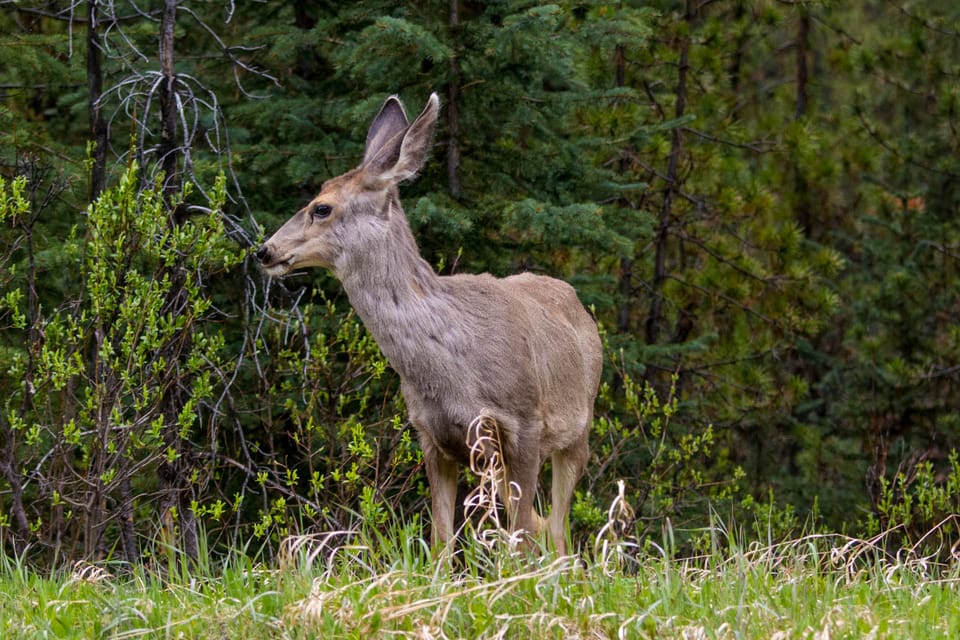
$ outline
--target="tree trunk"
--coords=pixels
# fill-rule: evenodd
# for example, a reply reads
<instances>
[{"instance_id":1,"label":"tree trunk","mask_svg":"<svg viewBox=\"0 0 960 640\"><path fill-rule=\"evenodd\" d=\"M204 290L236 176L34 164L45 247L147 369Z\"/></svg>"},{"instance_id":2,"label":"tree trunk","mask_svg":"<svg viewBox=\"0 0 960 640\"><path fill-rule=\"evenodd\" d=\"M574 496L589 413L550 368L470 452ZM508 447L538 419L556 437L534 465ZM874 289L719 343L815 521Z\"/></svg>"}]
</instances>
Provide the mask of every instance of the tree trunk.
<instances>
[{"instance_id":1,"label":"tree trunk","mask_svg":"<svg viewBox=\"0 0 960 640\"><path fill-rule=\"evenodd\" d=\"M121 468L119 486L119 497L117 501L117 509L119 521L119 529L122 546L125 558L130 564L137 563L140 559L137 542L133 509L134 499L132 483L130 477L129 462L121 459L119 463Z\"/></svg>"},{"instance_id":2,"label":"tree trunk","mask_svg":"<svg viewBox=\"0 0 960 640\"><path fill-rule=\"evenodd\" d=\"M810 17L807 9L801 7L799 20L797 39L795 44L797 69L796 74L796 96L795 119L800 120L806 116L808 99L809 72L808 67L810 26Z\"/></svg>"},{"instance_id":3,"label":"tree trunk","mask_svg":"<svg viewBox=\"0 0 960 640\"><path fill-rule=\"evenodd\" d=\"M16 458L14 454L16 447L14 432L11 427L5 426L4 431L3 445L0 451L0 476L10 484L10 513L16 535L12 536L14 549L17 554L23 553L29 534L29 524L24 507L22 486L20 473L16 465Z\"/></svg>"},{"instance_id":4,"label":"tree trunk","mask_svg":"<svg viewBox=\"0 0 960 640\"><path fill-rule=\"evenodd\" d=\"M176 121L177 115L176 86L177 81L174 66L174 39L176 19L177 0L165 0L160 29L160 53L162 81L160 87L160 129L161 139L159 152L161 165L164 175L164 194L170 203L178 191L177 159L178 147L176 139L177 131ZM183 222L175 215L175 223Z\"/></svg>"},{"instance_id":5,"label":"tree trunk","mask_svg":"<svg viewBox=\"0 0 960 640\"><path fill-rule=\"evenodd\" d=\"M620 263L618 289L620 296L620 307L618 311L617 332L621 334L627 334L631 329L631 323L633 300L633 287L632 282L633 274L634 256L621 256ZM625 86L626 80L626 58L624 45L617 44L614 51L615 85L619 88ZM622 154L618 164L618 170L621 175L627 171L628 164L625 158ZM631 204L621 197L618 204L622 207L627 207ZM616 385L618 389L622 382L618 374L615 378ZM622 9L622 0L618 4L618 9Z\"/></svg>"},{"instance_id":6,"label":"tree trunk","mask_svg":"<svg viewBox=\"0 0 960 640\"><path fill-rule=\"evenodd\" d=\"M733 92L739 96L742 80L742 69L744 57L744 50L748 37L745 30L737 39L728 73ZM734 22L739 23L745 12L743 2L737 2L734 12Z\"/></svg>"},{"instance_id":7,"label":"tree trunk","mask_svg":"<svg viewBox=\"0 0 960 640\"><path fill-rule=\"evenodd\" d=\"M168 513L175 507L178 551L191 560L196 560L198 553L197 529L193 514L189 508L190 476L193 461L188 442L180 435L177 422L180 408L183 404L177 379L172 381L161 402L165 425L165 449L176 451L177 455L173 461L160 463L160 474L164 495L161 501L162 511ZM174 38L178 0L165 0L160 29L160 49L162 81L160 98L161 136L160 161L164 176L164 195L170 207L179 193L178 156L182 151L176 141L178 108L176 99L177 79L174 67ZM182 305L182 289L177 286L183 279L183 264L176 264L170 268L170 279L174 284L164 310L176 316ZM189 327L184 329L186 334L169 359L171 363L178 359L183 349L187 349L191 339ZM172 211L172 223L178 225L185 221L186 211L178 208Z\"/></svg>"},{"instance_id":8,"label":"tree trunk","mask_svg":"<svg viewBox=\"0 0 960 640\"><path fill-rule=\"evenodd\" d=\"M94 201L104 189L105 183L107 139L106 127L102 116L100 100L103 93L103 78L101 62L101 46L99 26L97 22L98 0L88 0L87 58L88 102L90 133L94 147L92 151L92 163L90 179L89 201Z\"/></svg>"},{"instance_id":9,"label":"tree trunk","mask_svg":"<svg viewBox=\"0 0 960 640\"><path fill-rule=\"evenodd\" d=\"M460 77L459 51L460 37L459 0L450 0L449 7L449 30L453 53L450 60L450 75L448 87L447 121L448 125L447 172L449 194L455 199L459 199L461 195L461 188L459 176L460 156L460 125L459 121Z\"/></svg>"},{"instance_id":10,"label":"tree trunk","mask_svg":"<svg viewBox=\"0 0 960 640\"><path fill-rule=\"evenodd\" d=\"M672 216L672 204L679 185L678 165L682 149L682 135L680 127L675 127L672 132L664 192L655 244L654 272L651 287L652 299L649 313L646 323L646 340L648 344L655 344L659 341L663 318L663 288L667 277L666 260L669 230ZM685 112L689 64L690 36L685 34L680 41L680 49L676 93L675 118L681 118ZM693 17L691 5L693 0L688 0L685 19L688 24L692 22Z\"/></svg>"},{"instance_id":11,"label":"tree trunk","mask_svg":"<svg viewBox=\"0 0 960 640\"><path fill-rule=\"evenodd\" d=\"M808 108L809 72L809 56L810 16L807 8L801 8L798 24L798 30L795 44L796 60L796 87L795 120L800 121L807 117ZM794 176L796 200L795 211L795 217L803 232L809 238L814 237L814 222L812 218L812 204L807 180L799 164L794 164Z\"/></svg>"},{"instance_id":12,"label":"tree trunk","mask_svg":"<svg viewBox=\"0 0 960 640\"><path fill-rule=\"evenodd\" d=\"M621 257L620 261L618 289L620 294L621 300L620 308L618 312L617 328L617 332L621 334L625 334L629 332L631 328L632 304L633 290L632 281L634 260L629 257Z\"/></svg>"}]
</instances>

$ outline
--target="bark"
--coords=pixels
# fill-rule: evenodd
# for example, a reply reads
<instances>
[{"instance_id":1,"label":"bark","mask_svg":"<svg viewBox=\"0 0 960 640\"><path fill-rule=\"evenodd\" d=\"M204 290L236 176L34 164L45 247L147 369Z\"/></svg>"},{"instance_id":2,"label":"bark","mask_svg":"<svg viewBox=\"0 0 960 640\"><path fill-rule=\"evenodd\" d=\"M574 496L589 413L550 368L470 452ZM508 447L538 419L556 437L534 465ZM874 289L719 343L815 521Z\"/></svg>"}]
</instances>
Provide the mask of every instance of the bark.
<instances>
[{"instance_id":1,"label":"bark","mask_svg":"<svg viewBox=\"0 0 960 640\"><path fill-rule=\"evenodd\" d=\"M102 559L106 553L103 543L103 531L107 520L106 495L107 489L103 480L108 464L107 444L110 434L108 389L115 389L114 378L110 370L99 356L104 350L107 323L101 318L95 331L95 356L94 373L97 407L96 424L97 436L91 447L91 462L88 468L87 481L89 489L86 498L86 505L83 513L85 525L84 532L84 554L86 558Z\"/></svg>"},{"instance_id":2,"label":"bark","mask_svg":"<svg viewBox=\"0 0 960 640\"><path fill-rule=\"evenodd\" d=\"M663 319L663 289L667 278L666 261L673 204L674 199L679 186L679 161L683 147L682 132L678 126L672 132L664 192L655 244L654 272L651 284L652 297L650 310L646 323L646 340L649 345L659 342ZM676 93L675 118L681 118L685 113L687 90L687 76L689 69L690 38L685 34L680 41L680 47ZM690 0L688 4L685 19L688 23L692 22L693 14Z\"/></svg>"},{"instance_id":3,"label":"bark","mask_svg":"<svg viewBox=\"0 0 960 640\"><path fill-rule=\"evenodd\" d=\"M133 511L134 496L129 467L129 462L121 461L119 488L120 494L117 505L121 543L125 558L130 563L135 563L139 561L139 550L136 540L136 535Z\"/></svg>"},{"instance_id":4,"label":"bark","mask_svg":"<svg viewBox=\"0 0 960 640\"><path fill-rule=\"evenodd\" d=\"M748 33L745 29L736 40L736 45L729 70L729 75L733 92L738 95L743 81L742 74L742 69L744 58L744 52L748 39ZM734 11L734 20L737 24L742 19L745 13L744 3L738 2Z\"/></svg>"},{"instance_id":5,"label":"bark","mask_svg":"<svg viewBox=\"0 0 960 640\"><path fill-rule=\"evenodd\" d=\"M10 513L17 536L13 536L14 548L17 554L22 552L29 535L29 524L23 504L21 476L16 464L13 454L16 444L12 427L5 427L4 432L4 441L2 451L3 458L0 462L0 474L8 483L10 487Z\"/></svg>"},{"instance_id":6,"label":"bark","mask_svg":"<svg viewBox=\"0 0 960 640\"><path fill-rule=\"evenodd\" d=\"M800 121L806 117L808 109L810 29L810 15L806 9L801 9L795 46L796 60L796 87L795 120ZM795 217L807 238L814 237L814 222L812 218L812 204L809 192L809 185L801 167L795 163L794 168L795 195L796 193Z\"/></svg>"},{"instance_id":7,"label":"bark","mask_svg":"<svg viewBox=\"0 0 960 640\"><path fill-rule=\"evenodd\" d=\"M807 10L801 9L798 27L797 41L795 46L797 71L796 82L796 98L795 119L800 120L806 116L808 100L809 78L808 60L809 56L810 16Z\"/></svg>"},{"instance_id":8,"label":"bark","mask_svg":"<svg viewBox=\"0 0 960 640\"><path fill-rule=\"evenodd\" d=\"M192 512L189 508L190 478L192 459L189 443L180 437L177 420L183 401L179 394L179 384L174 380L161 400L165 426L165 446L178 452L178 456L172 463L162 462L160 469L161 484L163 488L162 511L167 512L174 506L177 514L178 550L187 558L194 560L198 557L197 529ZM161 165L164 175L164 196L171 207L179 191L178 158L181 150L177 142L177 78L174 66L174 38L178 0L165 0L160 29L160 49L162 82L160 98L161 136ZM176 285L183 279L182 265L171 266L170 278L174 285L164 310L175 315L181 311L183 302L182 289ZM191 328L185 328L186 334L169 358L170 363L176 361L184 350L189 349ZM173 224L182 224L186 216L185 210L178 208L172 211Z\"/></svg>"},{"instance_id":9,"label":"bark","mask_svg":"<svg viewBox=\"0 0 960 640\"><path fill-rule=\"evenodd\" d=\"M91 140L94 144L92 159L89 200L94 201L104 189L105 183L107 136L106 126L102 116L100 100L103 93L102 59L100 33L97 17L98 0L88 0L87 46L87 57L88 105Z\"/></svg>"},{"instance_id":10,"label":"bark","mask_svg":"<svg viewBox=\"0 0 960 640\"><path fill-rule=\"evenodd\" d=\"M618 333L623 334L630 332L633 301L633 288L632 281L634 260L633 256L622 256L620 262L618 289L620 296L620 308L618 312L617 329ZM615 82L617 87L625 87L626 77L626 58L624 45L618 44L615 48L614 54ZM625 157L621 157L618 164L618 171L622 174L627 171L628 165ZM622 207L628 207L630 203L625 198L621 198L618 204ZM620 388L619 374L616 378L616 387ZM618 3L618 8L622 9L622 1Z\"/></svg>"},{"instance_id":11,"label":"bark","mask_svg":"<svg viewBox=\"0 0 960 640\"><path fill-rule=\"evenodd\" d=\"M173 450L178 453L173 461L162 460L158 470L163 495L160 502L160 510L169 520L166 524L167 541L179 554L185 560L195 561L199 558L198 529L191 506L191 488L190 477L195 458L190 448L189 442L180 437L177 424L177 407L183 404L176 391L168 391L162 400L165 426L164 439L164 450ZM171 514L176 513L176 518Z\"/></svg>"},{"instance_id":12,"label":"bark","mask_svg":"<svg viewBox=\"0 0 960 640\"><path fill-rule=\"evenodd\" d=\"M455 199L459 199L461 195L461 187L459 175L460 159L460 127L459 108L461 79L460 74L459 54L458 50L460 39L459 0L450 0L449 7L449 29L453 52L450 61L450 77L448 87L447 123L448 127L447 167L448 189L451 196Z\"/></svg>"},{"instance_id":13,"label":"bark","mask_svg":"<svg viewBox=\"0 0 960 640\"><path fill-rule=\"evenodd\" d=\"M620 262L618 288L621 298L621 304L618 313L617 330L621 335L629 332L631 328L632 307L633 295L633 287L632 283L634 259L630 257L621 257Z\"/></svg>"},{"instance_id":14,"label":"bark","mask_svg":"<svg viewBox=\"0 0 960 640\"><path fill-rule=\"evenodd\" d=\"M160 53L162 81L160 88L160 129L161 139L159 152L161 165L164 175L164 193L170 203L178 192L178 163L177 159L178 147L176 139L177 131L176 119L177 115L176 86L177 81L174 66L174 38L176 19L177 0L165 0L160 29ZM176 224L183 220L175 219Z\"/></svg>"},{"instance_id":15,"label":"bark","mask_svg":"<svg viewBox=\"0 0 960 640\"><path fill-rule=\"evenodd\" d=\"M625 46L619 43L615 48L615 81L617 87L623 87L625 83ZM622 7L622 2L620 6Z\"/></svg>"}]
</instances>

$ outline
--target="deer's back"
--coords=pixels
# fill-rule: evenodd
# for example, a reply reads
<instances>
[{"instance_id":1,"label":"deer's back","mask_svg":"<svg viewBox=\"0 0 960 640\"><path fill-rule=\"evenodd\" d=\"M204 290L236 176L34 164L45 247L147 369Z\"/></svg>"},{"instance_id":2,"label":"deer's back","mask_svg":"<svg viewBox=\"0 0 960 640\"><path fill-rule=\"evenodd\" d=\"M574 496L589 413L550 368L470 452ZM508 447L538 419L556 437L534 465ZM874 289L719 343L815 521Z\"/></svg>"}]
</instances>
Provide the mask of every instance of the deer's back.
<instances>
[{"instance_id":1,"label":"deer's back","mask_svg":"<svg viewBox=\"0 0 960 640\"><path fill-rule=\"evenodd\" d=\"M579 300L573 287L561 280L528 273L500 279L487 275L459 275L446 278L450 293L462 301L461 311L467 320L479 351L491 355L525 376L536 378L542 388L565 383L571 387L584 388L584 393L595 394L601 367L601 346L595 322Z\"/></svg>"}]
</instances>

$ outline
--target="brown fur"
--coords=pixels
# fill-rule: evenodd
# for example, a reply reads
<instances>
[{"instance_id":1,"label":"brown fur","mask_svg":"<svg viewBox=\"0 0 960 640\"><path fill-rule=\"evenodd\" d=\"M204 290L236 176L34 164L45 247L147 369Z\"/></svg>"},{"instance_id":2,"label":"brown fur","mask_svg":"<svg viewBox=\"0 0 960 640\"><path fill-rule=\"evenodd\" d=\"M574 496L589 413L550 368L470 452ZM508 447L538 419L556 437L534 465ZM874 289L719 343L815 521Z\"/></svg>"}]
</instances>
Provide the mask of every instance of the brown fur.
<instances>
[{"instance_id":1,"label":"brown fur","mask_svg":"<svg viewBox=\"0 0 960 640\"><path fill-rule=\"evenodd\" d=\"M510 502L510 526L538 535L544 524L532 505L541 465L549 456L553 467L552 513L548 521L549 534L560 554L566 553L567 516L576 482L582 474L589 455L587 439L601 372L602 356L597 327L568 283L527 273L499 279L487 274L438 276L421 256L400 204L396 183L414 176L426 160L439 109L439 99L433 93L421 115L410 125L397 97L388 98L369 130L364 160L359 168L326 182L319 195L272 236L257 253L267 273L279 276L299 267L322 266L331 269L341 281L354 308L401 379L402 391L422 448L432 495L433 543L448 545L454 538L453 519L458 465L469 463L470 423L483 414L496 423L507 480L519 487L519 499ZM317 203L333 207L327 218L312 215Z\"/></svg>"}]
</instances>

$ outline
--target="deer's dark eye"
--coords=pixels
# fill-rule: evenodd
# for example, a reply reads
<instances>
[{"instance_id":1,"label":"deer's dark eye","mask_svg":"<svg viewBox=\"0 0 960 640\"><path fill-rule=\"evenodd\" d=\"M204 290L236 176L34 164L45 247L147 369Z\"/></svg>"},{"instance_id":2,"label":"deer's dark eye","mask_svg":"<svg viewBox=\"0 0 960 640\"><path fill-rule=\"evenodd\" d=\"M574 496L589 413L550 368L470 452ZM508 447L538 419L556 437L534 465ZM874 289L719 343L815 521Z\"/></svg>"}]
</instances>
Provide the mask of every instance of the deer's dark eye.
<instances>
[{"instance_id":1,"label":"deer's dark eye","mask_svg":"<svg viewBox=\"0 0 960 640\"><path fill-rule=\"evenodd\" d=\"M330 205L322 204L316 204L312 206L310 211L311 215L314 219L321 220L329 217L332 211L332 207Z\"/></svg>"}]
</instances>

